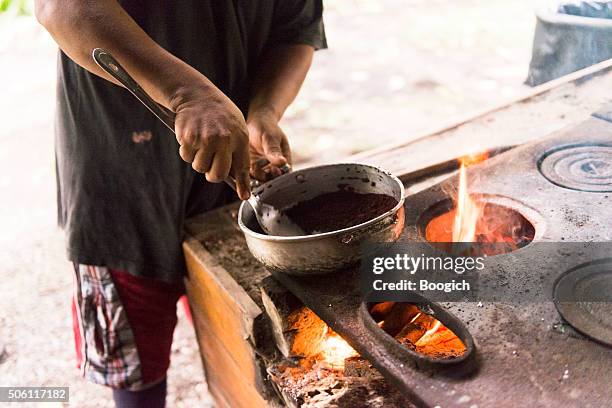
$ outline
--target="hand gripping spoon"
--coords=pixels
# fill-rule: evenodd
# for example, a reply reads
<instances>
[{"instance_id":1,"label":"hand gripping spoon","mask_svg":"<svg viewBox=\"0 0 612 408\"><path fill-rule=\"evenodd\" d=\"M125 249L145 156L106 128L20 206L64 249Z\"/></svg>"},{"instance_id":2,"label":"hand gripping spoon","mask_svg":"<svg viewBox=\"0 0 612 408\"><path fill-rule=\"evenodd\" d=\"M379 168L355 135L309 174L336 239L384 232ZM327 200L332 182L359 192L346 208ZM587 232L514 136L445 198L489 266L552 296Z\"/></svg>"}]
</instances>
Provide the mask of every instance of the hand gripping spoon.
<instances>
[{"instance_id":1,"label":"hand gripping spoon","mask_svg":"<svg viewBox=\"0 0 612 408\"><path fill-rule=\"evenodd\" d=\"M94 60L102 69L118 81L162 122L174 133L175 115L173 112L155 102L127 72L110 53L100 48L95 48L92 54ZM285 213L271 205L261 202L258 197L252 193L248 201L253 208L258 222L263 231L270 235L285 236L299 236L306 235L303 230L288 218ZM236 184L233 178L229 177L223 180L236 191Z\"/></svg>"}]
</instances>

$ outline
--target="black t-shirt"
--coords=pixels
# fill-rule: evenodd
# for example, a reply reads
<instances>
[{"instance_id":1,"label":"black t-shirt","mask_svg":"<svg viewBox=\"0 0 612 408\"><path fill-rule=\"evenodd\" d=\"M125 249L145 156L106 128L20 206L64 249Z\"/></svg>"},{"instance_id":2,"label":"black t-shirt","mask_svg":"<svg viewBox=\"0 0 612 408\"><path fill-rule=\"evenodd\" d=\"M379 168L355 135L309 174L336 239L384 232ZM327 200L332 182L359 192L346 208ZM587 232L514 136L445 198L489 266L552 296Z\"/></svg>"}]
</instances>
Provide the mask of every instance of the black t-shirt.
<instances>
[{"instance_id":1,"label":"black t-shirt","mask_svg":"<svg viewBox=\"0 0 612 408\"><path fill-rule=\"evenodd\" d=\"M178 156L178 144L173 134L126 90L88 72L60 52L58 72L56 155L59 223L66 231L68 256L73 262L105 266L126 271L136 275L171 281L179 280L185 271L181 245L185 218L226 203L231 196L225 184L210 184ZM249 86L263 50L278 44L310 44L317 49L326 47L321 0L232 0L150 1L131 0L121 2L122 6L157 43L204 74L239 106L246 117L249 97Z\"/></svg>"}]
</instances>

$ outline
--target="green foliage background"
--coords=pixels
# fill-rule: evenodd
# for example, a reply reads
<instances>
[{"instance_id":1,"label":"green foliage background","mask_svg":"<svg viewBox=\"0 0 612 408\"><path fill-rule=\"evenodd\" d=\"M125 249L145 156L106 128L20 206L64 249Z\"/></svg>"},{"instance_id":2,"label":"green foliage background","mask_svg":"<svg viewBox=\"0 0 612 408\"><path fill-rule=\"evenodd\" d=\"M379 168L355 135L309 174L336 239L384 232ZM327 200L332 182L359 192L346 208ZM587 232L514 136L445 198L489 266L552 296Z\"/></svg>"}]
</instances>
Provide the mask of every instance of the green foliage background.
<instances>
[{"instance_id":1,"label":"green foliage background","mask_svg":"<svg viewBox=\"0 0 612 408\"><path fill-rule=\"evenodd\" d=\"M19 15L30 15L30 5L28 0L0 0L0 14L16 8L16 13Z\"/></svg>"}]
</instances>

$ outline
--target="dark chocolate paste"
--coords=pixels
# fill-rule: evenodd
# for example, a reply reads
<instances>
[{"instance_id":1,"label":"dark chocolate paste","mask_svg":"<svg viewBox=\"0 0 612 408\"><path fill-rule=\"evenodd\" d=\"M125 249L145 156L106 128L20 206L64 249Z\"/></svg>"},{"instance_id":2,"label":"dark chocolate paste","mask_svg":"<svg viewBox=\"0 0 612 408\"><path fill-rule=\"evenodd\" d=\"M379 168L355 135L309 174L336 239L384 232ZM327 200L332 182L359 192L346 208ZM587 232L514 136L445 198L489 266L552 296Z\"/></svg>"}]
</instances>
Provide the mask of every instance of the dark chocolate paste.
<instances>
[{"instance_id":1,"label":"dark chocolate paste","mask_svg":"<svg viewBox=\"0 0 612 408\"><path fill-rule=\"evenodd\" d=\"M357 225L375 218L392 209L398 202L395 198L387 195L371 193L362 194L351 191L344 190L335 192L322 194L312 199L301 202L284 211L288 217L308 234L328 232L350 227Z\"/></svg>"}]
</instances>

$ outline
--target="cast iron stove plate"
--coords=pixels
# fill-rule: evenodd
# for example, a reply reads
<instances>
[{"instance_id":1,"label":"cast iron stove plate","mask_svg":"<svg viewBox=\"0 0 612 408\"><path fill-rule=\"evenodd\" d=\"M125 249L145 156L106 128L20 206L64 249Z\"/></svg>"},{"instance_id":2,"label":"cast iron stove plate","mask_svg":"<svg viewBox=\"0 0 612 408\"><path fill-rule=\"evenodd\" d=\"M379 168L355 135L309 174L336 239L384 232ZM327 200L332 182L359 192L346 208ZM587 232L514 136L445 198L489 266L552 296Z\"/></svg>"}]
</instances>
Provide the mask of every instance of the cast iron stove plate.
<instances>
[{"instance_id":1,"label":"cast iron stove plate","mask_svg":"<svg viewBox=\"0 0 612 408\"><path fill-rule=\"evenodd\" d=\"M553 183L559 186L580 191L595 192L612 192L612 145L575 145L552 150L546 153L540 163L540 170L545 177Z\"/></svg>"},{"instance_id":2,"label":"cast iron stove plate","mask_svg":"<svg viewBox=\"0 0 612 408\"><path fill-rule=\"evenodd\" d=\"M612 346L612 260L601 262L595 262L573 269L562 275L555 286L554 297L556 307L565 320L577 330L597 341Z\"/></svg>"}]
</instances>

